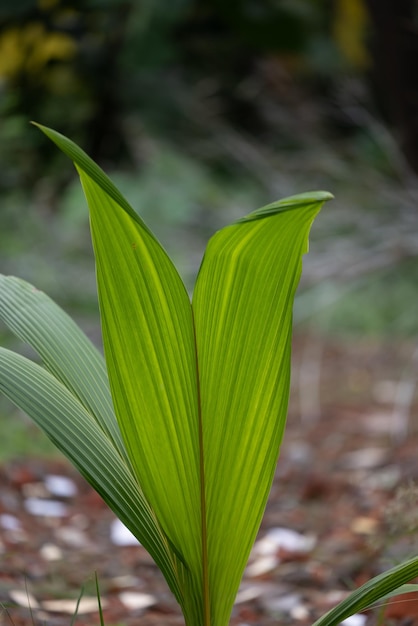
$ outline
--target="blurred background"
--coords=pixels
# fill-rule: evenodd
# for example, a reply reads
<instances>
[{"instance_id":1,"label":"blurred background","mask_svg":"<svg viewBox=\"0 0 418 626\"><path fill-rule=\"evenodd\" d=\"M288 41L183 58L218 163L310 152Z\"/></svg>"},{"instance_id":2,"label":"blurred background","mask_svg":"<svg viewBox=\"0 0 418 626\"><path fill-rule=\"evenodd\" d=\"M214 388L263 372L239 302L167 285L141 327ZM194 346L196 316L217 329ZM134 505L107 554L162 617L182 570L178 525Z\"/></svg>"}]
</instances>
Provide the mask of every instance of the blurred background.
<instances>
[{"instance_id":1,"label":"blurred background","mask_svg":"<svg viewBox=\"0 0 418 626\"><path fill-rule=\"evenodd\" d=\"M319 386L325 348L331 343L376 347L388 341L406 350L401 369L410 373L417 343L418 219L417 215L418 129L418 9L415 1L337 0L157 0L0 0L0 270L29 280L55 298L99 342L93 263L86 207L72 165L29 123L32 119L59 130L80 144L110 175L171 253L190 290L208 237L222 225L280 197L315 189L330 190L337 199L325 207L313 230L310 256L305 259L304 277L295 309L296 335L302 337L310 386ZM394 400L403 374L396 369L393 382L384 387L375 371L341 383L351 399L372 393L375 385ZM318 388L302 394L302 413L318 414L322 411ZM413 401L409 384L408 408Z\"/></svg>"},{"instance_id":2,"label":"blurred background","mask_svg":"<svg viewBox=\"0 0 418 626\"><path fill-rule=\"evenodd\" d=\"M170 252L190 291L208 238L223 225L281 197L316 189L331 191L336 199L326 205L316 221L296 303L292 390L288 430L266 520L267 526L284 525L330 540L310 569L313 587L359 581L376 572L369 545L362 539L372 533L385 556L388 528L384 512L399 486L418 477L417 450L418 278L418 5L413 0L17 0L0 0L0 272L21 276L46 292L74 317L97 345L101 345L93 261L86 205L72 164L29 122L36 121L60 131L79 143L107 172ZM40 545L34 543L32 554L21 532L36 533L33 518L24 510L25 484L41 480L42 472L28 459L57 459L54 449L22 413L0 397L0 477L7 486L0 493L0 510L19 512L10 578L19 568L37 580L47 566L39 560L39 547L45 539L43 522L37 522ZM79 590L89 563L73 567L72 555L59 566L64 586ZM405 505L401 492L398 519L417 509L418 491L412 489ZM0 327L1 344L21 349L4 327ZM86 495L87 527L98 502ZM113 559L106 567L115 569L115 554L104 542L101 554ZM317 560L337 568L328 581ZM105 535L98 514L96 542ZM263 624L279 608L265 608ZM238 623L252 623L259 618L246 614Z\"/></svg>"}]
</instances>

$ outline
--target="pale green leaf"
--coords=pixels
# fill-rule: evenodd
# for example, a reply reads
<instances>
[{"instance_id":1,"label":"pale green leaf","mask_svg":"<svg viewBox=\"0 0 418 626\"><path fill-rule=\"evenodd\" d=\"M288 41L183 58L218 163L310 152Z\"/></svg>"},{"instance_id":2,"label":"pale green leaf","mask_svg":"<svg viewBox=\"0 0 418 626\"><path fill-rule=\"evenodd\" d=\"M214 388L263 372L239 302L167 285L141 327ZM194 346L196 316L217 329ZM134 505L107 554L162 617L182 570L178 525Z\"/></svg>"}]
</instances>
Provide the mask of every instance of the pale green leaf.
<instances>
[{"instance_id":1,"label":"pale green leaf","mask_svg":"<svg viewBox=\"0 0 418 626\"><path fill-rule=\"evenodd\" d=\"M0 318L16 336L33 347L39 354L46 368L74 394L89 413L91 413L116 446L120 454L126 454L113 408L104 360L92 343L68 315L45 294L28 283L16 277L0 275Z\"/></svg>"},{"instance_id":2,"label":"pale green leaf","mask_svg":"<svg viewBox=\"0 0 418 626\"><path fill-rule=\"evenodd\" d=\"M190 589L185 598L190 605L183 605L186 621L197 626L202 618L202 555L200 491L198 401L195 347L191 306L187 292L172 262L153 235L94 162L70 141L52 130L41 127L44 132L75 162L89 206L92 235L95 256L104 348L114 407L128 454L144 493L175 550L187 565L185 585Z\"/></svg>"},{"instance_id":3,"label":"pale green leaf","mask_svg":"<svg viewBox=\"0 0 418 626\"><path fill-rule=\"evenodd\" d=\"M166 538L128 465L124 461L95 420L72 394L54 377L40 366L20 355L0 347L0 390L32 418L104 499L116 514L150 553L164 574L177 599L182 603L182 594L178 580L178 569L182 567L172 552Z\"/></svg>"},{"instance_id":4,"label":"pale green leaf","mask_svg":"<svg viewBox=\"0 0 418 626\"><path fill-rule=\"evenodd\" d=\"M323 202L333 196L323 191L286 199L262 209L217 233L209 242L197 280L193 300L198 358L203 438L206 508L207 512L207 544L211 614L212 623L221 626L227 625L234 598L264 511L275 469L286 418L290 376L290 351L293 298L301 275L302 256L307 250L308 234L312 222Z\"/></svg>"},{"instance_id":5,"label":"pale green leaf","mask_svg":"<svg viewBox=\"0 0 418 626\"><path fill-rule=\"evenodd\" d=\"M370 607L378 601L389 597L393 597L396 593L404 593L402 586L418 576L418 557L415 557L373 578L354 591L349 596L323 616L316 621L312 626L337 626L344 620L354 614L364 610Z\"/></svg>"}]
</instances>

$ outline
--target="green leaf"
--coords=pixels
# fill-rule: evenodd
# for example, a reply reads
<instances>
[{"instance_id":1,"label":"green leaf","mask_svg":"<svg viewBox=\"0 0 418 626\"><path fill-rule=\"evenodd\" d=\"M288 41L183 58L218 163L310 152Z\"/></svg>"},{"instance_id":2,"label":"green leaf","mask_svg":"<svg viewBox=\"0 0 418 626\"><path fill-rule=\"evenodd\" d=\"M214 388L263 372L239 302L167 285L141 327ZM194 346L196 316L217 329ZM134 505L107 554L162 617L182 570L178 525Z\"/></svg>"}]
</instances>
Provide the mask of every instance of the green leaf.
<instances>
[{"instance_id":1,"label":"green leaf","mask_svg":"<svg viewBox=\"0 0 418 626\"><path fill-rule=\"evenodd\" d=\"M181 602L182 594L178 582L177 569L179 565L168 544L167 540L129 467L117 451L111 441L101 429L95 420L63 384L40 366L20 355L0 347L0 390L33 419L104 499L116 514L150 553L164 574L174 594Z\"/></svg>"},{"instance_id":2,"label":"green leaf","mask_svg":"<svg viewBox=\"0 0 418 626\"><path fill-rule=\"evenodd\" d=\"M312 626L337 626L344 620L354 614L370 607L378 601L394 595L397 589L399 593L403 593L402 586L418 576L418 557L415 557L373 578L350 594L349 596L323 616L316 621Z\"/></svg>"},{"instance_id":3,"label":"green leaf","mask_svg":"<svg viewBox=\"0 0 418 626\"><path fill-rule=\"evenodd\" d=\"M404 584L386 594L378 599L376 603L373 603L375 606L378 602L378 606L381 606L382 604L386 604L386 600L390 599L397 596L412 593L418 593L418 584ZM388 605L391 603L387 603Z\"/></svg>"},{"instance_id":4,"label":"green leaf","mask_svg":"<svg viewBox=\"0 0 418 626\"><path fill-rule=\"evenodd\" d=\"M0 318L16 336L33 347L39 354L46 368L71 391L89 413L93 415L103 430L111 439L122 456L126 455L116 418L114 413L104 359L92 343L68 315L45 294L21 279L0 275Z\"/></svg>"},{"instance_id":5,"label":"green leaf","mask_svg":"<svg viewBox=\"0 0 418 626\"><path fill-rule=\"evenodd\" d=\"M290 377L290 350L293 300L302 269L301 257L307 250L309 228L323 202L333 196L325 192L316 192L286 199L258 210L237 223L218 232L209 242L198 277L193 298L199 371L207 522L207 545L212 624L227 624L238 587L264 511L275 469L286 418Z\"/></svg>"},{"instance_id":6,"label":"green leaf","mask_svg":"<svg viewBox=\"0 0 418 626\"><path fill-rule=\"evenodd\" d=\"M70 626L74 626L75 621L77 617L80 604L81 601L84 595L84 590L85 592L84 584L81 588L79 595L77 599L75 610L73 615L71 619ZM34 622L34 620L31 621Z\"/></svg>"},{"instance_id":7,"label":"green leaf","mask_svg":"<svg viewBox=\"0 0 418 626\"><path fill-rule=\"evenodd\" d=\"M190 591L183 596L190 605L183 605L186 621L197 626L203 615L201 522L197 378L192 313L188 294L172 262L153 235L93 161L68 139L49 129L40 128L75 162L89 206L93 244L96 260L97 280L105 356L115 411L129 457L139 482L174 550L187 565L184 584Z\"/></svg>"},{"instance_id":8,"label":"green leaf","mask_svg":"<svg viewBox=\"0 0 418 626\"><path fill-rule=\"evenodd\" d=\"M285 423L290 379L290 344L293 297L301 273L301 256L306 250L310 225L323 202L332 196L324 192L296 196L265 207L217 233L210 242L200 270L193 299L193 312L186 290L171 261L147 227L96 164L68 139L50 129L39 127L75 162L89 206L96 264L105 356L115 411L128 454L138 480L172 547L185 567L180 577L184 597L182 608L188 625L226 626L244 568L262 516L270 488Z\"/></svg>"}]
</instances>

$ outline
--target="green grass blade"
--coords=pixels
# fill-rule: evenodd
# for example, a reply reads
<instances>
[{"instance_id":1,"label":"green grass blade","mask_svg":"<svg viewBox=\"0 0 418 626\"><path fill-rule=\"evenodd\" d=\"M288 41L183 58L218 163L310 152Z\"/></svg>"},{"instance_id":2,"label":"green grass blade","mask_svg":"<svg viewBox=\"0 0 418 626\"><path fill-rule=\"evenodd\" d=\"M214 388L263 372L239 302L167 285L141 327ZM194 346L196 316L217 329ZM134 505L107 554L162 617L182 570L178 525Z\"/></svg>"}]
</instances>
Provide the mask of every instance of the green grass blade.
<instances>
[{"instance_id":1,"label":"green grass blade","mask_svg":"<svg viewBox=\"0 0 418 626\"><path fill-rule=\"evenodd\" d=\"M285 424L290 380L290 349L293 300L301 272L303 254L307 251L308 235L311 224L323 202L332 196L326 192L317 192L285 200L258 211L217 233L209 242L198 277L193 297L200 384L207 514L207 543L212 625L223 626L227 624L238 587L262 517L273 477Z\"/></svg>"},{"instance_id":2,"label":"green grass blade","mask_svg":"<svg viewBox=\"0 0 418 626\"><path fill-rule=\"evenodd\" d=\"M315 622L312 626L337 626L344 620L352 615L368 608L380 600L395 595L395 591L402 593L402 586L418 576L418 557L415 557L377 576L370 580L350 594L348 597Z\"/></svg>"},{"instance_id":3,"label":"green grass blade","mask_svg":"<svg viewBox=\"0 0 418 626\"><path fill-rule=\"evenodd\" d=\"M70 626L74 626L75 622L77 618L79 609L80 603L84 595L84 590L85 592L84 584L81 588L79 595L78 595L75 609L74 614L73 614L71 619Z\"/></svg>"},{"instance_id":4,"label":"green grass blade","mask_svg":"<svg viewBox=\"0 0 418 626\"><path fill-rule=\"evenodd\" d=\"M99 585L97 572L95 572L95 581L96 593L98 602L98 606L100 622L100 626L105 626L102 606L100 590Z\"/></svg>"},{"instance_id":5,"label":"green grass blade","mask_svg":"<svg viewBox=\"0 0 418 626\"><path fill-rule=\"evenodd\" d=\"M103 498L121 520L126 525L153 557L165 576L172 590L180 602L182 598L178 577L178 563L169 546L167 540L129 467L100 428L94 419L68 390L48 372L38 365L20 355L0 347L0 390L33 419Z\"/></svg>"},{"instance_id":6,"label":"green grass blade","mask_svg":"<svg viewBox=\"0 0 418 626\"><path fill-rule=\"evenodd\" d=\"M88 412L92 414L103 429L114 443L120 454L126 455L117 421L114 413L104 359L92 343L70 317L44 293L28 283L16 277L0 275L0 318L16 336L33 347L39 354L45 367L75 395Z\"/></svg>"},{"instance_id":7,"label":"green grass blade","mask_svg":"<svg viewBox=\"0 0 418 626\"><path fill-rule=\"evenodd\" d=\"M182 607L187 621L197 626L202 618L202 567L197 380L195 348L191 306L187 292L170 259L152 234L97 165L69 140L49 129L41 129L75 162L89 206L92 235L96 261L98 288L105 356L114 406L125 445L139 482L173 547L187 565L185 585L189 587L189 593L184 595L191 604Z\"/></svg>"},{"instance_id":8,"label":"green grass blade","mask_svg":"<svg viewBox=\"0 0 418 626\"><path fill-rule=\"evenodd\" d=\"M32 624L35 624L34 616L29 593L28 589L27 580L25 577L25 589L27 598L28 606L31 618Z\"/></svg>"}]
</instances>

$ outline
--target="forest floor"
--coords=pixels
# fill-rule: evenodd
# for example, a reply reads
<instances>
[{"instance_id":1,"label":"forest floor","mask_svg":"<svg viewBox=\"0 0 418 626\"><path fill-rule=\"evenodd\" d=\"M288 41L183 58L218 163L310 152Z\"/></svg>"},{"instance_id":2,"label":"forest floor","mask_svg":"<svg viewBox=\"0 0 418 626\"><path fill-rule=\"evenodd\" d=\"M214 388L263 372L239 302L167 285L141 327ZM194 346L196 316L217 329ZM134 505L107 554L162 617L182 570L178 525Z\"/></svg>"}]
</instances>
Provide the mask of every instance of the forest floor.
<instances>
[{"instance_id":1,"label":"forest floor","mask_svg":"<svg viewBox=\"0 0 418 626\"><path fill-rule=\"evenodd\" d=\"M418 521L418 438L417 403L407 374L412 352L409 344L365 340L333 341L301 334L295 339L293 387L288 426L267 510L231 616L232 626L309 625L355 587L407 557L416 554ZM79 626L99 624L94 578L97 571L106 626L143 626L183 624L180 612L155 564L141 546L131 544L129 536L116 536L115 518L102 501L64 460L22 458L6 462L0 469L0 624L62 626L72 623L76 600L85 587L75 624ZM418 626L418 595L411 594L349 621L352 626Z\"/></svg>"}]
</instances>

